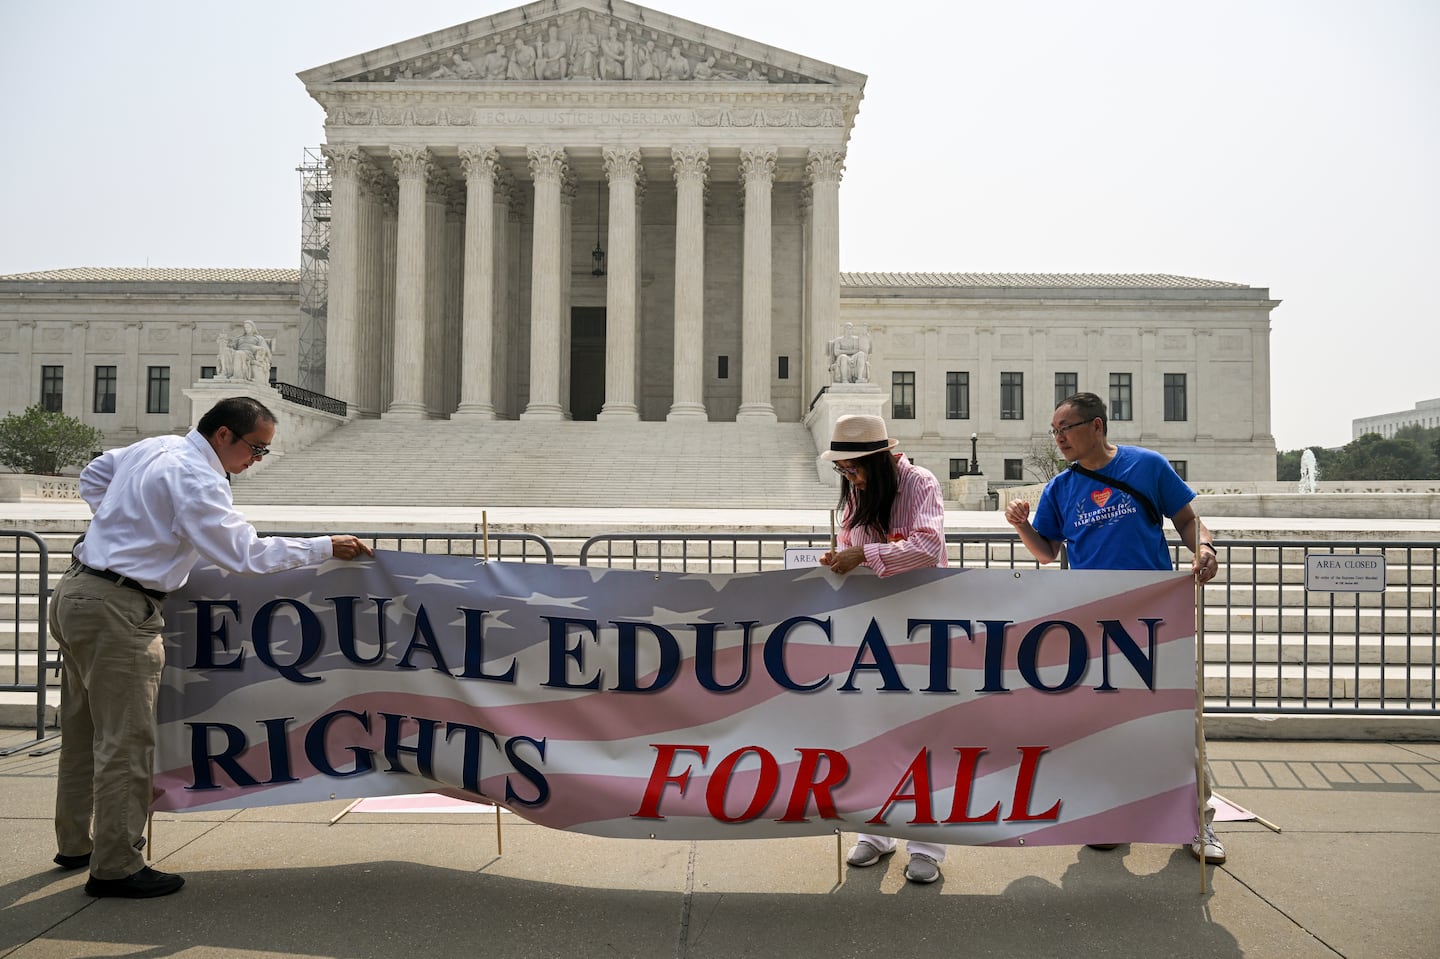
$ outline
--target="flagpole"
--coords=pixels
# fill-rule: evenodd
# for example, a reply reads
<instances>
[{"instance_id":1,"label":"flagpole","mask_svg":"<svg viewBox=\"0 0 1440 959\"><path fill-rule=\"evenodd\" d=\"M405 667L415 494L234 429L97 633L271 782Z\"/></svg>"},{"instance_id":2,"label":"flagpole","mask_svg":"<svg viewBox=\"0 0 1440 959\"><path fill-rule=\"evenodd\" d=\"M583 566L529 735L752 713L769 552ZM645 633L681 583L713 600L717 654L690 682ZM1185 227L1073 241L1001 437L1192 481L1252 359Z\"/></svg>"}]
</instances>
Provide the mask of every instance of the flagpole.
<instances>
[{"instance_id":1,"label":"flagpole","mask_svg":"<svg viewBox=\"0 0 1440 959\"><path fill-rule=\"evenodd\" d=\"M1202 896L1207 893L1205 815L1206 808L1205 785L1205 771L1206 761L1203 722L1204 682L1204 618L1203 585L1197 581L1195 586L1196 698L1195 728L1196 732L1196 781L1199 819L1198 823L1201 851L1199 858Z\"/></svg>"}]
</instances>

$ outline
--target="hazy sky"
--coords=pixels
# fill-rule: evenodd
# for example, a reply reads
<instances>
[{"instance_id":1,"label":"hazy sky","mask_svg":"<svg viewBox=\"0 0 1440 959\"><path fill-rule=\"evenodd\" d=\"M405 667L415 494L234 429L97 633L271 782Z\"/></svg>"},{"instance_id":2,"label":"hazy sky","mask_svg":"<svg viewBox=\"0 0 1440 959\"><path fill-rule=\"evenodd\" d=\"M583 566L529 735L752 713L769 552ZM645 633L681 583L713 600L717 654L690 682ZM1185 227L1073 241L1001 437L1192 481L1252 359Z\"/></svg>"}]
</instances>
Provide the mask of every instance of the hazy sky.
<instances>
[{"instance_id":1,"label":"hazy sky","mask_svg":"<svg viewBox=\"0 0 1440 959\"><path fill-rule=\"evenodd\" d=\"M843 0L656 0L654 8L868 75L841 189L841 269L851 271L1172 273L1262 286L1283 303L1272 314L1272 413L1279 448L1347 443L1353 417L1400 410L1440 394L1440 8L1436 0L1092 0L930 0L884 3ZM497 0L349 0L311 4L300 0L0 0L0 274L79 266L299 266L299 165L303 149L323 141L323 113L294 75L302 70L507 9Z\"/></svg>"}]
</instances>

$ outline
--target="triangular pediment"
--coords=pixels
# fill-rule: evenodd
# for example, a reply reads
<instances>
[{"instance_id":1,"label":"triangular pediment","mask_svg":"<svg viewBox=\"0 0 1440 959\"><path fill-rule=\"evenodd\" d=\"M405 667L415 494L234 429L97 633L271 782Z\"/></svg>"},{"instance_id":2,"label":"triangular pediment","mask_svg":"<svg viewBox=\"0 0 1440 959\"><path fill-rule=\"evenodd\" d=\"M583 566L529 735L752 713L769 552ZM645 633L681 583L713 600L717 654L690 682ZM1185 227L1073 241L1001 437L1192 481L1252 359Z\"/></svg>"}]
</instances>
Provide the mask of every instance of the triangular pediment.
<instances>
[{"instance_id":1,"label":"triangular pediment","mask_svg":"<svg viewBox=\"0 0 1440 959\"><path fill-rule=\"evenodd\" d=\"M330 83L441 83L445 84L594 83L819 84L864 87L863 75L641 6L616 0L543 0L315 68L298 75L307 86Z\"/></svg>"}]
</instances>

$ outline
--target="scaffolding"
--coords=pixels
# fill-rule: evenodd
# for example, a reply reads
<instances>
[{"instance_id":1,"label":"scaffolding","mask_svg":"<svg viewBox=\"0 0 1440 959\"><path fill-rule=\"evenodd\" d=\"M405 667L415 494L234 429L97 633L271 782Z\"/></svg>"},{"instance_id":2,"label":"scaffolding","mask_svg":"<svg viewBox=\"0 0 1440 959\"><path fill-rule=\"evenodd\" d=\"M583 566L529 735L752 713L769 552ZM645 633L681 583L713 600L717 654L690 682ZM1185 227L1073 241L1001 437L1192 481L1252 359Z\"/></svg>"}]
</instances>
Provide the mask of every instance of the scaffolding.
<instances>
[{"instance_id":1,"label":"scaffolding","mask_svg":"<svg viewBox=\"0 0 1440 959\"><path fill-rule=\"evenodd\" d=\"M302 200L300 297L301 321L299 335L299 387L322 395L325 390L326 325L328 306L328 272L331 208L331 179L328 166L319 147L306 147L302 164L296 170L301 174Z\"/></svg>"}]
</instances>

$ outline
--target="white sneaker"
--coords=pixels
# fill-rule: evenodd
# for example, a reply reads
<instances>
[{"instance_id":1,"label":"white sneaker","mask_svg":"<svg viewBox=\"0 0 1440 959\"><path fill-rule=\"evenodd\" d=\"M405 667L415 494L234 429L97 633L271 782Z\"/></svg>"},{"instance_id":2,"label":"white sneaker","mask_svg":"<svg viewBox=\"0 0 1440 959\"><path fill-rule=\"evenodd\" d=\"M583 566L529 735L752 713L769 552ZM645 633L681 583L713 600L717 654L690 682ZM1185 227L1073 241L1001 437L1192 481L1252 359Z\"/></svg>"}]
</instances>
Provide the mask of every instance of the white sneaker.
<instances>
[{"instance_id":1,"label":"white sneaker","mask_svg":"<svg viewBox=\"0 0 1440 959\"><path fill-rule=\"evenodd\" d=\"M1190 854L1198 860L1202 859L1209 864L1222 864L1226 862L1226 853L1223 845L1214 832L1212 826L1206 825L1202 835L1197 835L1189 846Z\"/></svg>"},{"instance_id":2,"label":"white sneaker","mask_svg":"<svg viewBox=\"0 0 1440 959\"><path fill-rule=\"evenodd\" d=\"M875 864L884 856L894 852L895 846L888 850L882 851L868 841L860 840L852 847L847 856L847 864L856 867L867 867Z\"/></svg>"}]
</instances>

